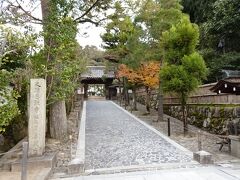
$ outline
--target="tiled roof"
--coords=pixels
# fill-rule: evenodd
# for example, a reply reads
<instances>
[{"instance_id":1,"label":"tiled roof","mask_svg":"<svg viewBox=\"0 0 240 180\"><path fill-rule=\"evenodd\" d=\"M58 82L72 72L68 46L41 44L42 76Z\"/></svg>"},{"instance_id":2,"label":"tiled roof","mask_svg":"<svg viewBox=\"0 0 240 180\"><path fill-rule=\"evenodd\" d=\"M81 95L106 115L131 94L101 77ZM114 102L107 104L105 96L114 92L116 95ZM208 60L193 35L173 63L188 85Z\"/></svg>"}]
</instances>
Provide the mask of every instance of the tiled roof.
<instances>
[{"instance_id":1,"label":"tiled roof","mask_svg":"<svg viewBox=\"0 0 240 180\"><path fill-rule=\"evenodd\" d=\"M114 71L109 70L106 72L105 73L106 67L104 66L87 66L87 72L83 73L81 76L81 78L100 78L104 77L111 78L115 78L115 76Z\"/></svg>"},{"instance_id":2,"label":"tiled roof","mask_svg":"<svg viewBox=\"0 0 240 180\"><path fill-rule=\"evenodd\" d=\"M209 89L212 91L218 93L228 93L233 94L240 95L240 78L228 78L218 81L216 85Z\"/></svg>"}]
</instances>

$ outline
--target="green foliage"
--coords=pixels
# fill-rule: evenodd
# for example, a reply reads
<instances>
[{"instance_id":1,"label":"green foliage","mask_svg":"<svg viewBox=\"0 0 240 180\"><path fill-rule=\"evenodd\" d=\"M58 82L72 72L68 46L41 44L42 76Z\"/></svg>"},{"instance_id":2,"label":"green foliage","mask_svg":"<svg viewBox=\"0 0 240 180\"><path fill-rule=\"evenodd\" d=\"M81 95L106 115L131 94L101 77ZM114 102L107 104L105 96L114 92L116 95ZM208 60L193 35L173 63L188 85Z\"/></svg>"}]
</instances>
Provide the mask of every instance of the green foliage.
<instances>
[{"instance_id":1,"label":"green foliage","mask_svg":"<svg viewBox=\"0 0 240 180\"><path fill-rule=\"evenodd\" d=\"M163 84L163 91L175 93L180 97L183 106L185 105L187 100L188 95L200 84L202 79L206 78L207 70L205 63L201 55L197 53L195 49L197 45L199 36L198 29L197 25L191 24L187 16L183 16L181 22L172 27L170 30L163 33L162 41L162 45L165 55L165 63L160 73L160 78Z\"/></svg>"},{"instance_id":2,"label":"green foliage","mask_svg":"<svg viewBox=\"0 0 240 180\"><path fill-rule=\"evenodd\" d=\"M22 94L22 80L26 78L26 72L22 71L25 66L31 55L31 49L34 49L36 46L34 41L36 36L34 35L26 35L21 33L17 31L12 28L8 28L0 24L0 36L1 40L0 55L0 101L1 99L0 106L0 133L4 132L6 127L12 124L17 115L24 114L23 108L26 104L26 99L22 99L18 96ZM14 84L14 91L10 86L10 84Z\"/></svg>"},{"instance_id":3,"label":"green foliage","mask_svg":"<svg viewBox=\"0 0 240 180\"><path fill-rule=\"evenodd\" d=\"M216 0L182 0L181 3L182 4L184 8L183 7L183 12L189 14L190 16L191 22L198 23L202 23L207 21L208 17L210 17L212 14L213 5Z\"/></svg>"},{"instance_id":4,"label":"green foliage","mask_svg":"<svg viewBox=\"0 0 240 180\"><path fill-rule=\"evenodd\" d=\"M0 72L0 114L0 133L4 132L6 127L12 122L14 117L15 117L20 113L19 110L17 103L18 93L15 91L11 89L9 85L11 81L12 73L7 71L3 69L1 69Z\"/></svg>"},{"instance_id":5,"label":"green foliage","mask_svg":"<svg viewBox=\"0 0 240 180\"><path fill-rule=\"evenodd\" d=\"M239 1L237 0L194 0L196 1L188 0L183 0L182 4L184 7L184 12L188 13L192 21L197 23L200 27L200 48L205 60L208 67L210 71L206 82L215 82L221 78L221 69L239 70L239 57L238 52L240 51L240 47L239 43L240 37L239 28L240 24Z\"/></svg>"},{"instance_id":6,"label":"green foliage","mask_svg":"<svg viewBox=\"0 0 240 180\"><path fill-rule=\"evenodd\" d=\"M238 51L240 50L239 39L240 41L240 36L239 29L240 23L239 2L238 0L217 0L213 5L213 11L209 17L208 22L207 20L204 24L204 33L214 36L214 37L217 41L216 45L215 43L215 48L218 48L218 44L221 40L222 42L225 50L228 51L234 51L232 50ZM208 38L208 36L205 37Z\"/></svg>"},{"instance_id":7,"label":"green foliage","mask_svg":"<svg viewBox=\"0 0 240 180\"><path fill-rule=\"evenodd\" d=\"M186 71L192 75L196 78L197 78L200 84L201 80L206 79L207 71L207 70L204 59L203 58L199 53L195 52L187 56L185 55L182 60L182 64Z\"/></svg>"},{"instance_id":8,"label":"green foliage","mask_svg":"<svg viewBox=\"0 0 240 180\"><path fill-rule=\"evenodd\" d=\"M223 69L232 70L240 70L240 53L235 52L231 52L223 54L219 54L211 49L204 49L206 50L202 50L201 53L203 56L205 60L206 64L209 69L209 73L207 77L206 83L216 82L218 80L222 78L222 71Z\"/></svg>"},{"instance_id":9,"label":"green foliage","mask_svg":"<svg viewBox=\"0 0 240 180\"><path fill-rule=\"evenodd\" d=\"M128 52L127 47L126 49L126 44L130 36L134 33L135 29L134 25L130 17L126 15L123 8L119 2L115 2L115 13L109 16L110 22L105 26L106 32L101 37L105 45L103 47L108 50L111 52L109 53L115 54L120 57L124 57Z\"/></svg>"},{"instance_id":10,"label":"green foliage","mask_svg":"<svg viewBox=\"0 0 240 180\"><path fill-rule=\"evenodd\" d=\"M193 24L190 23L189 18L186 16L182 18L181 22L180 22L171 28L170 30L163 33L162 38L161 44L165 51L165 59L168 63L173 64L179 64L181 59L184 55L188 55L194 52L195 49L199 39L199 34L197 25Z\"/></svg>"},{"instance_id":11,"label":"green foliage","mask_svg":"<svg viewBox=\"0 0 240 180\"><path fill-rule=\"evenodd\" d=\"M6 127L9 126L13 119L15 117L20 113L19 110L17 103L17 97L18 97L16 92L8 88L4 88L6 89L1 89L0 94L0 98L2 102L0 102L0 133L2 133L4 132ZM1 71L0 73L0 77L2 75Z\"/></svg>"},{"instance_id":12,"label":"green foliage","mask_svg":"<svg viewBox=\"0 0 240 180\"><path fill-rule=\"evenodd\" d=\"M182 14L181 12L181 8L182 8L177 0L168 0L170 1L163 0L163 1L145 0L140 10L135 19L136 23L141 25L144 33L140 38L142 40L147 44L147 47L145 47L145 55L146 59L154 60L158 60L160 61L162 59L163 55L161 51L159 51L159 43L163 32L169 30L172 26L173 25L177 24L181 19Z\"/></svg>"},{"instance_id":13,"label":"green foliage","mask_svg":"<svg viewBox=\"0 0 240 180\"><path fill-rule=\"evenodd\" d=\"M61 1L52 1L49 7L49 13L45 21L43 35L45 42L44 49L38 54L34 57L32 62L35 76L45 78L47 79L48 87L47 92L48 92L47 96L48 104L50 104L59 100L64 100L71 96L78 84L79 76L84 69L86 64L83 56L81 47L78 44L76 40L77 28L77 22L75 22L73 18L67 16L68 12L68 9L64 8L68 4L61 4ZM63 16L64 13L66 16Z\"/></svg>"},{"instance_id":14,"label":"green foliage","mask_svg":"<svg viewBox=\"0 0 240 180\"><path fill-rule=\"evenodd\" d=\"M8 71L13 71L17 69L18 68L24 68L27 60L32 51L36 46L35 42L36 36L35 34L26 35L17 31L12 28L8 28L5 26L0 24L0 38L2 47L2 51L0 54L0 69L4 69Z\"/></svg>"},{"instance_id":15,"label":"green foliage","mask_svg":"<svg viewBox=\"0 0 240 180\"><path fill-rule=\"evenodd\" d=\"M159 40L163 32L171 28L172 25L176 24L180 20L182 15L181 11L181 7L182 8L177 0L165 0L161 1L147 0L149 1L145 1L145 2L136 18L136 22L139 22L144 23L147 28L146 35L151 36L147 38L150 40L151 39L156 41L160 41Z\"/></svg>"}]
</instances>

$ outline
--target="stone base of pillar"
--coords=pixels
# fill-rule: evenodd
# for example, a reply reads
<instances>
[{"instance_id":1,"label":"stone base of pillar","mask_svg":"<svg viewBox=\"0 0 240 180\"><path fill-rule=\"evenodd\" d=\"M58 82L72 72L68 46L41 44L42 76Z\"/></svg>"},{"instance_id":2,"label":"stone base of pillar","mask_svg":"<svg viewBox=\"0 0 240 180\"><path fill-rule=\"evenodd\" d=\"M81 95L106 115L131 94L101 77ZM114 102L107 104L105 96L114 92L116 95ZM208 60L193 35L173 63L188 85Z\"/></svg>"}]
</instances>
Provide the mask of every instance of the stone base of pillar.
<instances>
[{"instance_id":1,"label":"stone base of pillar","mask_svg":"<svg viewBox=\"0 0 240 180\"><path fill-rule=\"evenodd\" d=\"M77 159L73 159L68 165L68 174L70 175L75 174L84 173L84 162L80 161L82 160Z\"/></svg>"},{"instance_id":2,"label":"stone base of pillar","mask_svg":"<svg viewBox=\"0 0 240 180\"><path fill-rule=\"evenodd\" d=\"M238 136L230 135L229 137L231 141L231 155L235 156L239 158L240 158L240 136Z\"/></svg>"},{"instance_id":3,"label":"stone base of pillar","mask_svg":"<svg viewBox=\"0 0 240 180\"><path fill-rule=\"evenodd\" d=\"M193 159L201 164L213 164L212 156L213 155L205 151L199 151L194 153L193 154Z\"/></svg>"}]
</instances>

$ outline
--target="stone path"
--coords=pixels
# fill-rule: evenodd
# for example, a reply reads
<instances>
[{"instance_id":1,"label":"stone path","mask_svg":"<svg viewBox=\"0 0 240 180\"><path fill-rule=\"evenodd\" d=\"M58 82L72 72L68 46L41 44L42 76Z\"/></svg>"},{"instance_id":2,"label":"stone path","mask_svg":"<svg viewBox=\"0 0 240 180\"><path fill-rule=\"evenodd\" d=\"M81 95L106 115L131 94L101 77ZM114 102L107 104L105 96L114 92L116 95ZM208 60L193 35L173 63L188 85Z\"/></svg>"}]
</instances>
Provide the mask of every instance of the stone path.
<instances>
[{"instance_id":1,"label":"stone path","mask_svg":"<svg viewBox=\"0 0 240 180\"><path fill-rule=\"evenodd\" d=\"M167 163L190 163L193 161L189 151L171 141L171 140L147 125L141 122L118 106L110 101L87 101L86 114L86 143L85 166L86 170L92 169L107 168L127 166L140 166Z\"/></svg>"},{"instance_id":2,"label":"stone path","mask_svg":"<svg viewBox=\"0 0 240 180\"><path fill-rule=\"evenodd\" d=\"M64 180L239 180L240 178L240 174L239 169L235 170L228 170L228 168L208 167L203 167L201 168L177 169L171 169L155 171L146 171L140 172L124 173L114 174L91 176L81 176L68 178L64 179ZM63 179L53 179L56 180L63 180Z\"/></svg>"}]
</instances>

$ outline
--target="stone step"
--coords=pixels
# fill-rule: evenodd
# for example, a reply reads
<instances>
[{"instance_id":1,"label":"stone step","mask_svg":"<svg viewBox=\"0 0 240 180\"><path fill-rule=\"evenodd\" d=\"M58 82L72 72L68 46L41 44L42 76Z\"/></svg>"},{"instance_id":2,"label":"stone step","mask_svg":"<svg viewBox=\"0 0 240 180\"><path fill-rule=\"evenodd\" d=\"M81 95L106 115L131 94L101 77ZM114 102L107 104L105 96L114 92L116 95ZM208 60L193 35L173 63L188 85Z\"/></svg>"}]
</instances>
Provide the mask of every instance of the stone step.
<instances>
[{"instance_id":1,"label":"stone step","mask_svg":"<svg viewBox=\"0 0 240 180\"><path fill-rule=\"evenodd\" d=\"M28 160L28 170L30 170L30 171L39 169L44 168L51 168L51 169L55 167L57 159L56 158L56 153L51 153L38 157L30 157ZM12 172L21 171L21 160L19 160L17 161L12 163L11 166L11 170Z\"/></svg>"}]
</instances>

